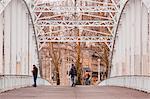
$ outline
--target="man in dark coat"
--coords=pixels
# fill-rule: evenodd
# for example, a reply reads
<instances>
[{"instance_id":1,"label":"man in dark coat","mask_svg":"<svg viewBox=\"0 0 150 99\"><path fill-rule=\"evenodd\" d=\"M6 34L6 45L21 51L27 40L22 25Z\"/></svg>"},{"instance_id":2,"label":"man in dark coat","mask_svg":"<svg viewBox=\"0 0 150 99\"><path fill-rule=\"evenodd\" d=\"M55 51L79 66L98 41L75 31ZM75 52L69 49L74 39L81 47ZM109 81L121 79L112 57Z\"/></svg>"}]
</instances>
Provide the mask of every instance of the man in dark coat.
<instances>
[{"instance_id":1,"label":"man in dark coat","mask_svg":"<svg viewBox=\"0 0 150 99\"><path fill-rule=\"evenodd\" d=\"M72 66L69 72L69 77L71 74L72 87L75 87L76 83L76 80L77 72L76 68L73 63Z\"/></svg>"},{"instance_id":2,"label":"man in dark coat","mask_svg":"<svg viewBox=\"0 0 150 99\"><path fill-rule=\"evenodd\" d=\"M33 88L34 87L36 87L37 86L36 79L37 81L38 69L34 64L33 66L33 68L32 72L34 80Z\"/></svg>"}]
</instances>

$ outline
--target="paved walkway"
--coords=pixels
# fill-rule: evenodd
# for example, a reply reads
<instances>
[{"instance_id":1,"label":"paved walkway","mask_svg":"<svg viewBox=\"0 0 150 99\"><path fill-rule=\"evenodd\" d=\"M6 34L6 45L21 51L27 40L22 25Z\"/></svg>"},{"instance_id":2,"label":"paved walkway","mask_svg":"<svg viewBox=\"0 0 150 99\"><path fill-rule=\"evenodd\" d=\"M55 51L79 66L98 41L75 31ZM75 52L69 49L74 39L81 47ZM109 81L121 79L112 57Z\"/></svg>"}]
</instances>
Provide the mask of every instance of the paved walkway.
<instances>
[{"instance_id":1,"label":"paved walkway","mask_svg":"<svg viewBox=\"0 0 150 99\"><path fill-rule=\"evenodd\" d=\"M141 92L130 89L115 87L101 87L83 86L78 86L74 88L69 87L55 86L57 87L47 86L39 86L36 88L31 87L25 88L23 88L15 90L10 91L3 93L0 94L0 99L150 99L150 94L148 94Z\"/></svg>"}]
</instances>

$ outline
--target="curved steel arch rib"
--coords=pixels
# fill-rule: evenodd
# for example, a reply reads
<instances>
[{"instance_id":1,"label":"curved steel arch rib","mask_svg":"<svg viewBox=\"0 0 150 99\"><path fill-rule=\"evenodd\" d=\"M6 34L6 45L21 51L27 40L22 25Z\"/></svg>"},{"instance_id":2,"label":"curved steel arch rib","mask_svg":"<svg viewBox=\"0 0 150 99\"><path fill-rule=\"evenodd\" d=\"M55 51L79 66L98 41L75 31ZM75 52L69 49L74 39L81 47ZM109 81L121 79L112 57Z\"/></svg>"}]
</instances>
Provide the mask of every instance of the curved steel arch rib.
<instances>
[{"instance_id":1,"label":"curved steel arch rib","mask_svg":"<svg viewBox=\"0 0 150 99\"><path fill-rule=\"evenodd\" d=\"M114 30L114 36L112 46L113 46L112 49L111 53L111 57L110 62L111 60L110 65L109 67L108 65L108 74L110 78L111 69L112 61L115 45L116 43L117 33L117 29L118 29L121 18L121 16L126 5L129 0L123 0L119 2L120 4L120 12L118 14L117 22L116 26Z\"/></svg>"},{"instance_id":2,"label":"curved steel arch rib","mask_svg":"<svg viewBox=\"0 0 150 99\"><path fill-rule=\"evenodd\" d=\"M33 28L33 34L35 39L35 44L36 44L36 52L37 52L38 60L39 60L39 53L38 53L38 43L37 44L36 31L35 31L35 26L34 26L33 18L31 13L31 10L30 10L30 5L27 5L30 4L31 0L20 0L26 8L26 9L29 15L29 19L30 19L31 23L32 24L31 27ZM0 16L3 13L3 11L5 11L5 9L6 7L9 6L10 3L13 2L13 0L0 0ZM14 0L15 1L15 0Z\"/></svg>"},{"instance_id":3,"label":"curved steel arch rib","mask_svg":"<svg viewBox=\"0 0 150 99\"><path fill-rule=\"evenodd\" d=\"M135 0L124 0L124 6L122 6L118 20L117 25L115 29L115 34L113 44L113 48L111 58L111 65L113 65L117 68L118 65L114 65L118 63L117 55L122 57L118 57L121 59L120 63L124 63L127 68L124 68L125 69L124 71L126 72L121 71L122 75L124 72L124 75L132 73L138 73L139 75L144 73L146 75L147 71L144 71L143 67L147 66L147 62L145 61L148 56L147 55L149 54L148 51L146 53L145 49L148 50L150 49L146 46L150 46L147 44L148 45L143 45L147 43L146 42L149 42L149 38L147 31L149 30L147 25L149 20L148 7L144 1L146 0L136 0L136 3ZM140 68L140 70L135 69L134 71L132 70L136 67L135 66ZM115 70L111 68L113 66L108 66L110 67L109 70L113 73L111 70ZM118 53L121 51L123 55L122 56ZM117 75L118 74L114 72L113 77L115 75ZM129 66L130 64L132 69L129 68ZM130 63L128 60L128 59L132 61ZM123 54L123 53L127 53L128 54ZM123 47L120 49L118 48ZM119 64L122 66L124 65ZM124 43L121 42L124 41ZM131 28L128 27L130 26ZM121 29L124 28L126 29ZM144 41L145 43L142 42ZM124 44L123 46L121 45ZM141 58L136 58L139 57ZM144 29L144 33L143 31ZM146 32L147 34L145 34ZM119 38L118 36L119 34ZM129 57L130 55L130 59ZM136 12L138 13L135 13ZM121 40L122 39L124 40ZM125 45L126 44L128 45ZM122 61L123 60L125 61Z\"/></svg>"},{"instance_id":4,"label":"curved steel arch rib","mask_svg":"<svg viewBox=\"0 0 150 99\"><path fill-rule=\"evenodd\" d=\"M150 19L148 11L149 11L149 8L145 2L144 1L146 0L125 0L123 5L120 11L120 16L119 14L117 25L115 28L115 35L114 39L113 48L111 59L111 68L108 69L111 70L110 78L100 83L100 85L113 86L118 86L136 89L141 91L150 92L149 81L150 81L149 66L149 59L148 61L149 53L149 37L149 27ZM149 0L148 3L150 3Z\"/></svg>"},{"instance_id":5,"label":"curved steel arch rib","mask_svg":"<svg viewBox=\"0 0 150 99\"><path fill-rule=\"evenodd\" d=\"M0 21L1 19L0 24L0 36L1 34L0 43L1 47L0 48L1 51L4 50L4 52L0 54L3 55L4 60L0 60L2 62L0 63L5 62L5 64L1 65L0 68L1 70L1 67L4 68L0 73L4 74L1 76L0 74L0 82L7 82L7 84L3 85L2 83L0 87L0 92L11 89L33 85L31 83L32 81L32 77L29 76L32 68L32 64L39 64L39 56L36 37L36 32L34 26L32 17L28 3L31 1L29 0L0 0ZM15 80L19 82L20 83L11 83L13 79L14 82ZM34 55L35 57L36 55L36 59L33 63L32 59L35 59ZM38 80L40 81L39 83L43 82L43 80ZM36 38L34 39L33 40L33 35ZM8 74L10 75L8 78ZM26 77L24 76L22 75L26 75ZM6 76L7 80L5 78ZM10 59L8 58L11 57ZM7 60L9 61L4 61ZM28 82L23 82L26 81ZM34 53L33 51L34 49ZM5 52L5 56L4 54ZM19 63L19 67L18 65Z\"/></svg>"},{"instance_id":6,"label":"curved steel arch rib","mask_svg":"<svg viewBox=\"0 0 150 99\"><path fill-rule=\"evenodd\" d=\"M0 15L2 13L7 6L12 0L0 0ZM21 0L26 2L28 1L26 0Z\"/></svg>"}]
</instances>

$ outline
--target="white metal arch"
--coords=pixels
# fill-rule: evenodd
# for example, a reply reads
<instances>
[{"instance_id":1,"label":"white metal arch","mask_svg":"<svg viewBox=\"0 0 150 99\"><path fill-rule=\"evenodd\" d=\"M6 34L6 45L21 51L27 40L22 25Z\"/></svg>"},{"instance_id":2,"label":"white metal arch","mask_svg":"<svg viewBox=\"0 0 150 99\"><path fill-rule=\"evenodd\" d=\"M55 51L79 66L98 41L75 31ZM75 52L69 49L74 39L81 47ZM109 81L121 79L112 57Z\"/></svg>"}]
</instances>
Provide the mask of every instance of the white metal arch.
<instances>
[{"instance_id":1,"label":"white metal arch","mask_svg":"<svg viewBox=\"0 0 150 99\"><path fill-rule=\"evenodd\" d=\"M115 75L149 75L148 67L149 61L147 58L149 57L149 20L149 9L145 3L146 0L140 0L136 1L132 0L128 0L126 3L120 18L116 32L116 42L114 46L115 51L114 52L113 60L112 62L115 67L116 65L114 64L119 64L116 59L118 56L119 55L122 63L123 65L123 62L126 67L120 64L125 70ZM120 50L122 53L121 57L120 55ZM131 6L132 4L133 6L133 7ZM125 55L126 52L126 57ZM130 62L128 61L131 60ZM138 14L137 12L138 10ZM122 42L121 40L122 38ZM126 59L127 57L127 61Z\"/></svg>"},{"instance_id":2,"label":"white metal arch","mask_svg":"<svg viewBox=\"0 0 150 99\"><path fill-rule=\"evenodd\" d=\"M12 0L0 0L0 15L3 11ZM31 0L21 0L24 1L28 4L30 1Z\"/></svg>"},{"instance_id":3,"label":"white metal arch","mask_svg":"<svg viewBox=\"0 0 150 99\"><path fill-rule=\"evenodd\" d=\"M100 85L106 85L121 86L140 90L148 92L150 92L150 85L149 87L150 79L150 66L149 68L150 62L149 58L150 56L150 38L149 31L150 25L149 27L150 22L150 18L149 7L150 1L148 0L125 0L124 5L119 18L117 27L116 28L116 35L115 33L113 52L112 58L111 71L110 78L102 82Z\"/></svg>"},{"instance_id":4,"label":"white metal arch","mask_svg":"<svg viewBox=\"0 0 150 99\"><path fill-rule=\"evenodd\" d=\"M20 74L31 75L32 64L36 64L39 65L39 60L37 43L35 29L33 24L33 20L31 14L30 9L28 5L30 2L30 0L0 0L0 10L1 22L2 22L0 27L1 37L1 60L1 66L5 66L6 67L1 67L1 72L0 74L16 74L17 72L17 65L21 62L18 61L21 61L19 57L23 56L25 58L24 63L21 63L23 67L23 64L27 70L28 67L28 70L22 71L24 70L19 71L22 73ZM10 67L4 65L15 65L16 67L12 70L10 69L14 68L10 66ZM13 53L13 49L17 51ZM25 52L26 54L28 56L25 56ZM33 45L33 49L31 49L32 47ZM4 47L4 51L2 50ZM2 55L5 54L6 52L6 55ZM8 39L8 41L5 40ZM22 45L19 44L23 43L22 44ZM35 59L32 58L35 57ZM8 34L8 38L7 36ZM10 44L9 42L10 40ZM7 59L8 57L8 61ZM30 60L30 64L29 62ZM23 39L20 39L21 38ZM32 54L33 53L35 54ZM28 65L30 66L27 66Z\"/></svg>"},{"instance_id":5,"label":"white metal arch","mask_svg":"<svg viewBox=\"0 0 150 99\"><path fill-rule=\"evenodd\" d=\"M34 26L30 11L27 4L30 0L0 0L0 93L4 91L10 90L16 88L24 87L33 85L32 84L32 65L34 64L39 65L37 46ZM37 82L38 82L38 85L49 85L49 83L41 78L39 78Z\"/></svg>"},{"instance_id":6,"label":"white metal arch","mask_svg":"<svg viewBox=\"0 0 150 99\"><path fill-rule=\"evenodd\" d=\"M117 17L117 23L114 27L114 36L112 42L112 49L110 53L110 63L108 67L108 74L110 78L112 64L113 55L115 51L115 47L117 36L117 32L119 25L119 24L121 17L122 14L127 2L129 1L127 0L120 0L119 4L117 5L120 5L120 9L118 14Z\"/></svg>"}]
</instances>

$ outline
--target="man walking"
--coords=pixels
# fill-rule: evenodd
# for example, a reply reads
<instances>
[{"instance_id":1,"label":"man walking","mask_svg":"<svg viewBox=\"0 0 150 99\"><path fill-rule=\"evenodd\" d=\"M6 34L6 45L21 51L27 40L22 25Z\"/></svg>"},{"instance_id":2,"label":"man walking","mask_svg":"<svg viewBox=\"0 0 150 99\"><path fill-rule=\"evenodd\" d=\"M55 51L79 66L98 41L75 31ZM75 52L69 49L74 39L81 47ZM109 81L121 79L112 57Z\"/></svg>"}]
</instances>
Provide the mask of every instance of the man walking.
<instances>
[{"instance_id":1,"label":"man walking","mask_svg":"<svg viewBox=\"0 0 150 99\"><path fill-rule=\"evenodd\" d=\"M37 86L36 79L37 81L38 69L34 64L33 66L33 70L32 71L34 82L33 87L36 87Z\"/></svg>"},{"instance_id":2,"label":"man walking","mask_svg":"<svg viewBox=\"0 0 150 99\"><path fill-rule=\"evenodd\" d=\"M69 77L71 74L72 87L75 87L76 83L76 80L77 72L76 68L73 63L72 66L69 72Z\"/></svg>"}]
</instances>

